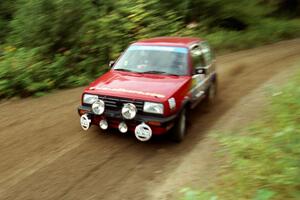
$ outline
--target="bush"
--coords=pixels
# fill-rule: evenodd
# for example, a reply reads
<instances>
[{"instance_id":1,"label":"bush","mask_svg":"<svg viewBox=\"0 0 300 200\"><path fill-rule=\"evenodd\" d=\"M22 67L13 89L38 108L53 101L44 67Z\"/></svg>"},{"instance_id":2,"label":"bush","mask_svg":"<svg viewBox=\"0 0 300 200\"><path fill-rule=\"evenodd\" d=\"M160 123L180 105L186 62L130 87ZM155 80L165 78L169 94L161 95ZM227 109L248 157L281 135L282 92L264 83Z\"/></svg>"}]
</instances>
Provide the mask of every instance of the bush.
<instances>
[{"instance_id":1,"label":"bush","mask_svg":"<svg viewBox=\"0 0 300 200\"><path fill-rule=\"evenodd\" d=\"M57 54L53 60L46 60L39 55L39 49L27 49L23 48L17 49L14 47L6 47L0 60L0 98L16 96L26 97L35 94L58 88L64 88L72 86L76 86L89 83L88 82L89 75L83 73L81 74L74 74L75 71L69 66L68 56Z\"/></svg>"},{"instance_id":2,"label":"bush","mask_svg":"<svg viewBox=\"0 0 300 200\"><path fill-rule=\"evenodd\" d=\"M21 96L27 96L31 94L36 90L46 89L48 84L46 80L41 79L44 77L39 77L39 74L42 74L40 69L43 67L43 62L37 58L35 50L27 51L24 49L19 49L17 50L13 47L6 47L4 54L0 60L0 97L10 97L17 94Z\"/></svg>"},{"instance_id":3,"label":"bush","mask_svg":"<svg viewBox=\"0 0 300 200\"><path fill-rule=\"evenodd\" d=\"M253 26L249 29L245 31L231 31L219 30L213 33L204 34L213 47L219 51L227 51L238 50L247 48L251 48L257 46L274 42L287 38L292 38L300 36L300 20L292 20L288 21L284 20L264 19L257 24Z\"/></svg>"}]
</instances>

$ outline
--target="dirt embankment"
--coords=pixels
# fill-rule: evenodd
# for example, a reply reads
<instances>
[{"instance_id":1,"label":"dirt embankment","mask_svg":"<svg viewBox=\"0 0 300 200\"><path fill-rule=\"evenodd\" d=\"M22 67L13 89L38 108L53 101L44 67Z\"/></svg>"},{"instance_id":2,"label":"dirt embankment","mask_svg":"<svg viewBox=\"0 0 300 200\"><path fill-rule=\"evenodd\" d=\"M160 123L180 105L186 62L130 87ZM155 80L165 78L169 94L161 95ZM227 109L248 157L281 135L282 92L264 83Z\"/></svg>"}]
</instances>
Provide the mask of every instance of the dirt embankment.
<instances>
[{"instance_id":1,"label":"dirt embankment","mask_svg":"<svg viewBox=\"0 0 300 200\"><path fill-rule=\"evenodd\" d=\"M256 99L255 95L251 95L251 101L245 101L246 96L254 92L274 76L290 70L293 65L300 57L300 39L270 45L255 49L229 54L218 58L219 84L219 91L220 99L215 107L208 112L200 107L193 112L193 122L186 140L180 144L176 144L164 139L156 139L148 143L139 143L131 136L117 133L103 134L96 126L87 132L83 132L80 128L76 111L83 88L57 92L41 98L12 101L0 104L0 131L0 199L73 199L159 199L168 197L167 192L176 188L179 182L186 182L195 180L188 177L194 173L187 173L196 169L205 173L200 173L201 184L206 185L214 178L214 166L218 163L211 156L214 150L214 145L207 137L208 133L219 130L231 129L239 127L249 119L255 118L259 103ZM241 102L246 105L241 107Z\"/></svg>"}]
</instances>

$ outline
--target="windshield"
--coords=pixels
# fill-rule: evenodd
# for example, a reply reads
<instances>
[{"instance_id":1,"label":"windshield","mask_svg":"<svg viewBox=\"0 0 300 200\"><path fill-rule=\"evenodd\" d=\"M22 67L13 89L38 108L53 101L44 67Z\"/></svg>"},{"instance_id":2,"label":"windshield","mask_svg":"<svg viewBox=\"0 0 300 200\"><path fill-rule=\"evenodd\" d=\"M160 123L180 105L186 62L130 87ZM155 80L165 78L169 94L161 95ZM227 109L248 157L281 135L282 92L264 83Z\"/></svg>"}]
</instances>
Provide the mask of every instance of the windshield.
<instances>
[{"instance_id":1,"label":"windshield","mask_svg":"<svg viewBox=\"0 0 300 200\"><path fill-rule=\"evenodd\" d=\"M188 75L187 59L188 49L183 47L156 46L132 45L125 52L117 62L114 66L113 70L126 71L140 73L165 74L174 75Z\"/></svg>"}]
</instances>

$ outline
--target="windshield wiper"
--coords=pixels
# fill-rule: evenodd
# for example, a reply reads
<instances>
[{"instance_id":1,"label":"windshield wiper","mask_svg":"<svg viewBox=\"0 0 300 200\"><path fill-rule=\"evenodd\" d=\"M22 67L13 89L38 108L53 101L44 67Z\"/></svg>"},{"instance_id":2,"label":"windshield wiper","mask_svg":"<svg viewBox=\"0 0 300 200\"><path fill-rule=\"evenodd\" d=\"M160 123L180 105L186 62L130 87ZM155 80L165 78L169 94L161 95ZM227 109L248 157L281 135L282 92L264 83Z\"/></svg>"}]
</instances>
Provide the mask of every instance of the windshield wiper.
<instances>
[{"instance_id":1,"label":"windshield wiper","mask_svg":"<svg viewBox=\"0 0 300 200\"><path fill-rule=\"evenodd\" d=\"M175 74L174 74L161 71L157 71L153 70L151 71L145 71L142 73L156 74L163 74L168 75L179 76Z\"/></svg>"},{"instance_id":2,"label":"windshield wiper","mask_svg":"<svg viewBox=\"0 0 300 200\"><path fill-rule=\"evenodd\" d=\"M113 69L119 71L132 72L136 72L128 69L120 68L118 69Z\"/></svg>"}]
</instances>

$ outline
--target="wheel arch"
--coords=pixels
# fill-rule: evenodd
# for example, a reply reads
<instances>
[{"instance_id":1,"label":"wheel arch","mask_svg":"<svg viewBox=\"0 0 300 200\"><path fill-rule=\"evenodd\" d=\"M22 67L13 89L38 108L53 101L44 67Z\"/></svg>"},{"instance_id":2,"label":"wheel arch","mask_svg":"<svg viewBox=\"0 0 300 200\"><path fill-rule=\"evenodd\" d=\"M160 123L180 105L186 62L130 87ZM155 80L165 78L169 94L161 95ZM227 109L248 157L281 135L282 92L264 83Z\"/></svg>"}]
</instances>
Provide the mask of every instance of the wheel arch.
<instances>
[{"instance_id":1,"label":"wheel arch","mask_svg":"<svg viewBox=\"0 0 300 200\"><path fill-rule=\"evenodd\" d=\"M182 103L178 113L179 113L184 109L190 110L192 105L192 103L190 99L191 98L187 98L185 99L184 99Z\"/></svg>"}]
</instances>

